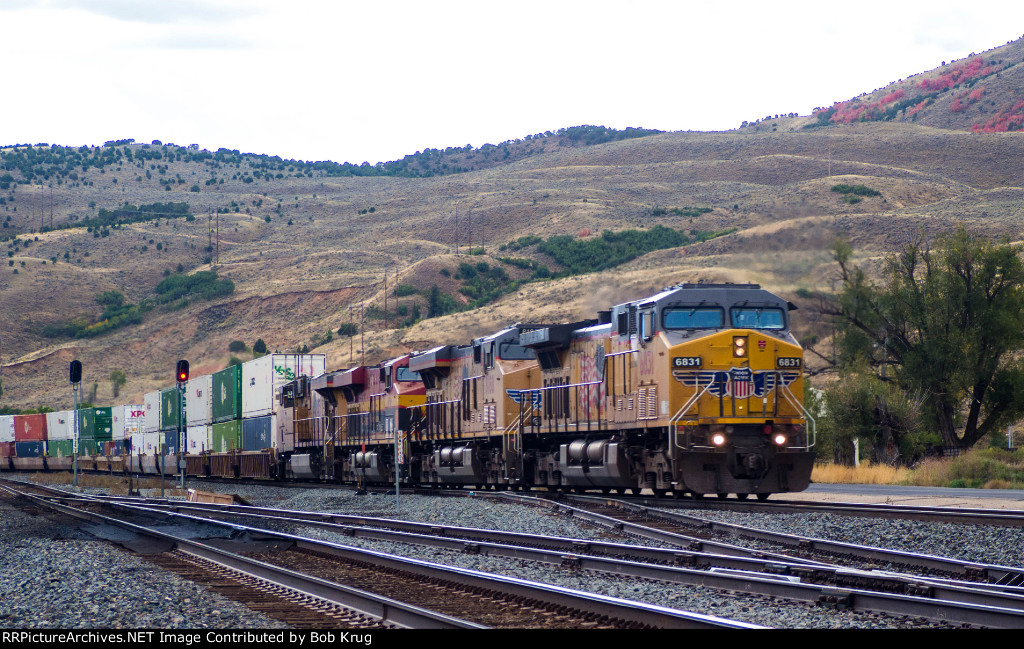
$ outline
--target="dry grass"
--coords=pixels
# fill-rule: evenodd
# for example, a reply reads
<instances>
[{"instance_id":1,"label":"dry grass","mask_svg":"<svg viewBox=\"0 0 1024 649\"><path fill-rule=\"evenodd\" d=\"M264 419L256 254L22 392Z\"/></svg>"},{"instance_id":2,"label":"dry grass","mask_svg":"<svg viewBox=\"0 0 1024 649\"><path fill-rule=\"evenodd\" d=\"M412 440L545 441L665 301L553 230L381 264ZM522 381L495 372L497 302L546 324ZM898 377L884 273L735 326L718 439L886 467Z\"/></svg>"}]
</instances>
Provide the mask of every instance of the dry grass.
<instances>
[{"instance_id":1,"label":"dry grass","mask_svg":"<svg viewBox=\"0 0 1024 649\"><path fill-rule=\"evenodd\" d=\"M857 467L850 467L834 464L816 464L812 472L812 481L818 483L861 484L904 484L910 474L910 470L902 467L896 468L886 465L873 465L869 463L863 463Z\"/></svg>"},{"instance_id":2,"label":"dry grass","mask_svg":"<svg viewBox=\"0 0 1024 649\"><path fill-rule=\"evenodd\" d=\"M1024 450L1008 451L1004 449L975 448L953 458L930 458L922 461L912 468L895 468L885 465L872 465L866 462L859 467L850 467L833 464L817 464L813 469L812 480L819 483L880 484L991 489L1024 489Z\"/></svg>"}]
</instances>

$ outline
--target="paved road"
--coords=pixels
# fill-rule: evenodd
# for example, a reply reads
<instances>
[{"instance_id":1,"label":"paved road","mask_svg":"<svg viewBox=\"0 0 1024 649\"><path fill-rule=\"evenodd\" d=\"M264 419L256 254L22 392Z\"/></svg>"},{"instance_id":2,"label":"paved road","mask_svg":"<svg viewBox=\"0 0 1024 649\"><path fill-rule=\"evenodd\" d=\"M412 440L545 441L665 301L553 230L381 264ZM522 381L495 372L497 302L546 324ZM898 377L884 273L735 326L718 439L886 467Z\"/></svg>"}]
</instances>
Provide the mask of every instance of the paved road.
<instances>
[{"instance_id":1,"label":"paved road","mask_svg":"<svg viewBox=\"0 0 1024 649\"><path fill-rule=\"evenodd\" d=\"M881 503L909 505L996 508L1001 509L1024 510L1024 490L999 490L860 484L832 484L816 483L811 485L803 492L792 494L779 494L776 499L785 500L809 500L813 501Z\"/></svg>"},{"instance_id":2,"label":"paved road","mask_svg":"<svg viewBox=\"0 0 1024 649\"><path fill-rule=\"evenodd\" d=\"M840 494L856 494L868 496L927 497L960 498L982 498L989 499L994 498L1024 501L1024 490L1010 490L928 487L866 484L830 484L816 483L809 486L805 493Z\"/></svg>"}]
</instances>

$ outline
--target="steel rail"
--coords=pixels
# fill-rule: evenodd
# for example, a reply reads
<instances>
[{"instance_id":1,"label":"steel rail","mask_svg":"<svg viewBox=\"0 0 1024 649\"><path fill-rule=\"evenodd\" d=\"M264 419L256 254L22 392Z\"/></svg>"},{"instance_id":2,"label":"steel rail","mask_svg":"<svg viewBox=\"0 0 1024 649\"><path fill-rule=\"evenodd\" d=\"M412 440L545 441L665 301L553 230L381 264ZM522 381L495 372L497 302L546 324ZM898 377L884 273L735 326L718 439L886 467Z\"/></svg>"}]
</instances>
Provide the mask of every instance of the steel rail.
<instances>
[{"instance_id":1,"label":"steel rail","mask_svg":"<svg viewBox=\"0 0 1024 649\"><path fill-rule=\"evenodd\" d=\"M449 629L488 628L477 624L444 615L402 602L254 560L195 541L56 502L50 498L31 495L1 484L1 490L72 517L89 522L113 525L132 532L169 543L173 548L251 577L295 591L301 594L337 605L404 628L431 629Z\"/></svg>"},{"instance_id":2,"label":"steel rail","mask_svg":"<svg viewBox=\"0 0 1024 649\"><path fill-rule=\"evenodd\" d=\"M282 517L283 511L270 514L230 511L238 506L203 506L185 508L202 514L269 518L279 522L318 526L356 537L430 545L467 553L531 560L561 565L571 569L591 570L631 577L787 598L792 600L896 614L911 615L940 621L1024 629L1024 595L979 589L970 585L908 579L903 576L799 564L767 563L773 574L753 572L744 560L661 550L662 555L673 553L678 565L666 566L584 554L592 543L569 539L555 539L564 542L573 542L575 552L567 554L559 549L526 548L497 542L477 542L436 536L341 525L321 520ZM154 507L133 505L114 499L108 502L134 510L153 512ZM649 550L620 544L593 543L610 549ZM257 528L243 528L252 533L269 536L281 534ZM842 578L847 582L836 587L823 584L829 578ZM447 532L491 532L467 528L443 528ZM171 503L155 510L170 514L179 507ZM716 567L710 571L691 567L702 563ZM205 516L182 515L191 520L209 521ZM889 590L871 590L880 583L888 584ZM438 530L438 526L419 524L424 529ZM930 607L922 600L933 600Z\"/></svg>"},{"instance_id":3,"label":"steel rail","mask_svg":"<svg viewBox=\"0 0 1024 649\"><path fill-rule=\"evenodd\" d=\"M484 588L557 606L561 606L657 628L765 628L757 625L632 601L509 577L442 565L273 531L236 524L225 524L231 528L264 538L277 538L289 541L295 549L311 551L351 561L370 562L383 567L432 578L441 578L470 586ZM144 533L153 531L109 517L82 511L47 498L25 495L41 505L53 507L63 512L89 520L98 520ZM149 507L111 502L112 506L140 513L151 513L210 524L210 519ZM215 553L224 552L200 543L157 532L155 533L187 545L198 545ZM253 561L230 553L224 553L245 562ZM269 566L288 573L283 569Z\"/></svg>"},{"instance_id":4,"label":"steel rail","mask_svg":"<svg viewBox=\"0 0 1024 649\"><path fill-rule=\"evenodd\" d=\"M892 594L884 612L913 615L920 610L918 599L905 609L901 595L1018 610L1024 618L1024 593L1020 590L988 590L971 583L921 579L885 572L853 570L822 565L761 560L557 537L539 537L488 530L419 524L420 528L441 534L414 533L340 524L306 518L288 518L274 513L236 512L229 506L212 510L201 506L185 508L201 514L234 517L241 516L292 524L313 525L357 538L424 545L472 554L530 560L621 575L785 597L812 602L817 591L827 600L836 590L829 582L862 591L879 591ZM555 548L527 547L520 545L527 540L559 545ZM452 538L449 534L479 536L480 541ZM643 563L636 560L640 556L674 565ZM971 624L973 612L956 620ZM788 589L784 585L795 580L802 584ZM394 521L378 519L385 525ZM949 621L954 617L936 618ZM168 509L180 509L172 504Z\"/></svg>"},{"instance_id":5,"label":"steel rail","mask_svg":"<svg viewBox=\"0 0 1024 649\"><path fill-rule=\"evenodd\" d=\"M979 563L944 557L875 547L768 531L741 525L719 522L661 509L654 509L615 499L585 496L565 496L564 499L596 506L615 508L684 526L694 526L732 536L742 536L807 551L812 551L873 561L880 561L977 579L997 584L1019 585L1024 582L1024 570L1013 567ZM601 516L605 521L613 521L617 519L549 500L503 493L501 497L507 500L571 511L572 515L589 518Z\"/></svg>"},{"instance_id":6,"label":"steel rail","mask_svg":"<svg viewBox=\"0 0 1024 649\"><path fill-rule=\"evenodd\" d=\"M703 499L698 501L682 499L661 499L642 496L633 498L617 497L621 500L645 506L684 510L701 508L758 513L770 512L779 513L829 513L839 515L930 522L941 522L1012 527L1024 527L1024 510L999 510L975 508L902 505L875 503L825 503L780 500L762 501Z\"/></svg>"}]
</instances>

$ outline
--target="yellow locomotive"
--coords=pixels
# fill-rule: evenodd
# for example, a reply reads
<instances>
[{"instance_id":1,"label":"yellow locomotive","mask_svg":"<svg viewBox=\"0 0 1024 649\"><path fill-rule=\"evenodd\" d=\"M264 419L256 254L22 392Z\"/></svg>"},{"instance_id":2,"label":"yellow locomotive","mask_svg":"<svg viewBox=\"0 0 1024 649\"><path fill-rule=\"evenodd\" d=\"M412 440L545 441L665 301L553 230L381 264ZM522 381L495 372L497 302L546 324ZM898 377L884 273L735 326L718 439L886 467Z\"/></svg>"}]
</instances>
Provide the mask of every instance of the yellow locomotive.
<instances>
[{"instance_id":1,"label":"yellow locomotive","mask_svg":"<svg viewBox=\"0 0 1024 649\"><path fill-rule=\"evenodd\" d=\"M410 478L419 483L514 487L541 486L559 489L652 490L657 494L735 494L739 497L803 490L808 485L813 461L813 423L803 406L803 351L790 332L789 313L796 307L754 284L683 284L642 300L617 305L592 321L555 325L517 325L463 346L440 347L411 357L408 369L420 373L427 395L425 427L409 437Z\"/></svg>"}]
</instances>

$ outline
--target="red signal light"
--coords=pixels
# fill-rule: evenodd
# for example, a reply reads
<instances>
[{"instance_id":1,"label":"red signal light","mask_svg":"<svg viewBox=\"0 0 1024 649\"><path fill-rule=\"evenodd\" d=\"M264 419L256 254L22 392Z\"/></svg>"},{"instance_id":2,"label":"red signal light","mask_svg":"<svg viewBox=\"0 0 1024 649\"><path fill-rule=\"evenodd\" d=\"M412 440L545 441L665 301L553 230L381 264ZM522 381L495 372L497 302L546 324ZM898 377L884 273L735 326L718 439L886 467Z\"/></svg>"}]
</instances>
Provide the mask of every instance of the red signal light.
<instances>
[{"instance_id":1,"label":"red signal light","mask_svg":"<svg viewBox=\"0 0 1024 649\"><path fill-rule=\"evenodd\" d=\"M187 360L180 360L177 362L176 375L176 380L179 382L186 382L189 377L189 364Z\"/></svg>"}]
</instances>

